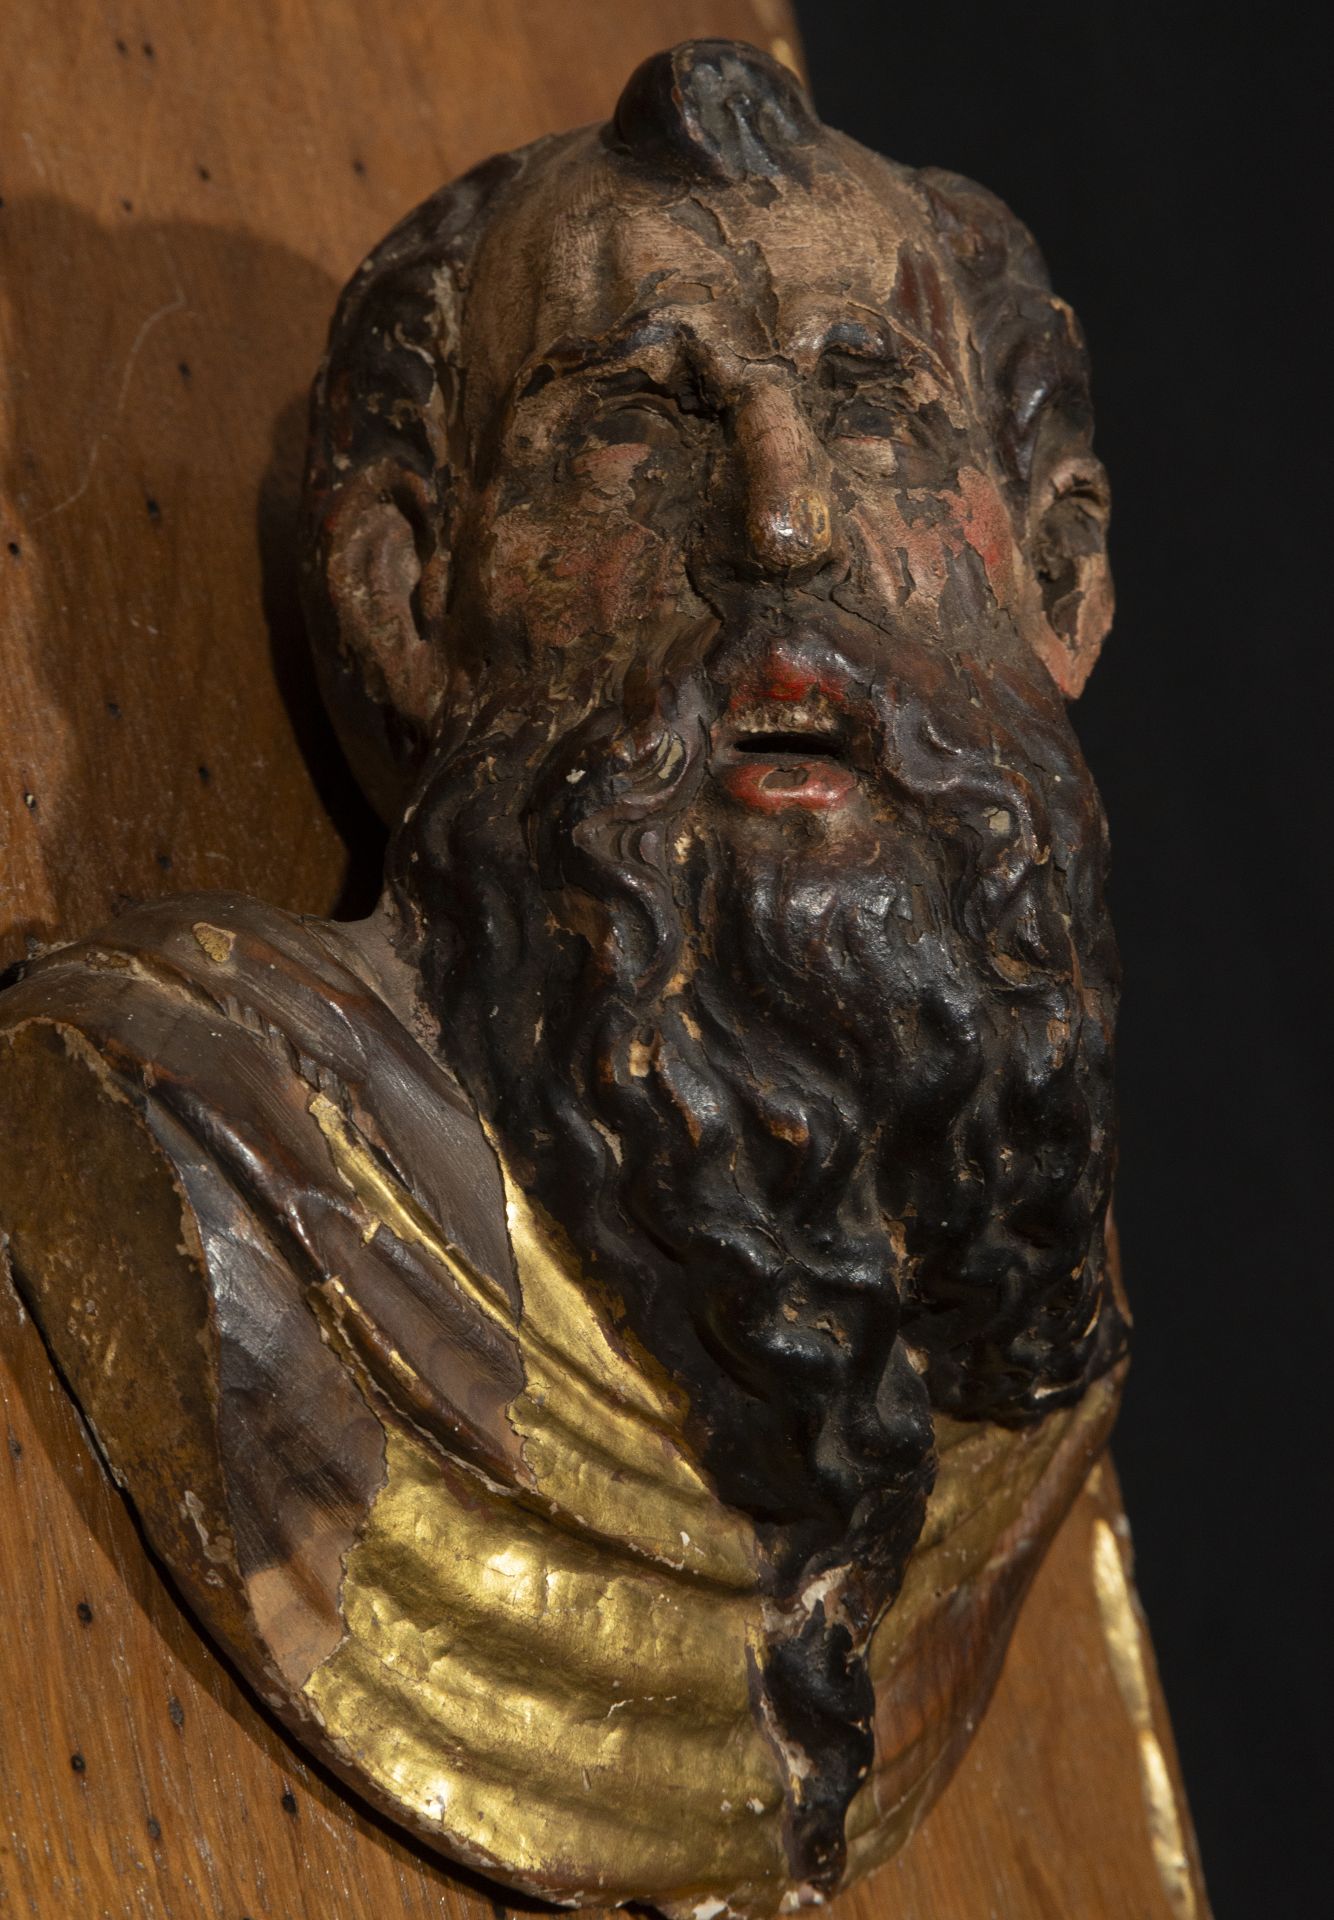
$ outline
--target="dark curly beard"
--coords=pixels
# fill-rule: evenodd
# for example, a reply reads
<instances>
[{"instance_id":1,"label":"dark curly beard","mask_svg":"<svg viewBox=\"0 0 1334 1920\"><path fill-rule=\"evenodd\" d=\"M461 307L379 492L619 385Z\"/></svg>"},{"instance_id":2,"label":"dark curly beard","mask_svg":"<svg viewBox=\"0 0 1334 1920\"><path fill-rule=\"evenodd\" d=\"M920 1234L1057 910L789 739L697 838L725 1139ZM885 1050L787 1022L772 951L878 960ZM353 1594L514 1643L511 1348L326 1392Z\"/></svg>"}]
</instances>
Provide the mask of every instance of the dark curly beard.
<instances>
[{"instance_id":1,"label":"dark curly beard","mask_svg":"<svg viewBox=\"0 0 1334 1920\"><path fill-rule=\"evenodd\" d=\"M568 1231L616 1314L690 1395L695 1443L723 1499L753 1517L766 1561L773 1623L764 1704L780 1738L816 1758L818 1785L803 1791L795 1850L817 1884L837 1874L843 1811L871 1759L871 1692L861 1655L918 1538L934 1470L931 1410L1017 1422L1075 1397L1118 1353L1123 1332L1107 1287L1103 1235L1111 1168L1109 1050L1116 962L1102 898L1103 828L1095 792L1055 695L1013 668L967 673L925 644L897 636L869 696L874 827L834 836L809 812L761 821L718 799L709 776L709 732L720 698L703 662L667 683L633 723L618 704L520 729L486 716L434 769L391 855L391 872L426 928L422 975L451 1060L541 1202ZM829 1600L803 1605L815 1577L833 1572Z\"/></svg>"}]
</instances>

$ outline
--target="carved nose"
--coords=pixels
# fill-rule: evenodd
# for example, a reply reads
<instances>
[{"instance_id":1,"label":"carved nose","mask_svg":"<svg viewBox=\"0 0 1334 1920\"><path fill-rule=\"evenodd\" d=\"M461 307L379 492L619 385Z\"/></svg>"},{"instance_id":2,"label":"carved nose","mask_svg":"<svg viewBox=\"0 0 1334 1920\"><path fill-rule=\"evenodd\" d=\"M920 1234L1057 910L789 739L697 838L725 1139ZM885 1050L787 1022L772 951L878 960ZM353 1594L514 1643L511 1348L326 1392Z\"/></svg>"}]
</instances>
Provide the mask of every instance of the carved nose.
<instances>
[{"instance_id":1,"label":"carved nose","mask_svg":"<svg viewBox=\"0 0 1334 1920\"><path fill-rule=\"evenodd\" d=\"M828 462L794 394L776 383L749 394L737 411L735 428L744 488L744 521L748 557L767 572L785 575L812 571L830 558L835 538L830 505Z\"/></svg>"},{"instance_id":2,"label":"carved nose","mask_svg":"<svg viewBox=\"0 0 1334 1920\"><path fill-rule=\"evenodd\" d=\"M748 519L749 545L767 571L784 573L813 568L825 559L832 543L828 502L818 490L784 490L781 496L755 504Z\"/></svg>"}]
</instances>

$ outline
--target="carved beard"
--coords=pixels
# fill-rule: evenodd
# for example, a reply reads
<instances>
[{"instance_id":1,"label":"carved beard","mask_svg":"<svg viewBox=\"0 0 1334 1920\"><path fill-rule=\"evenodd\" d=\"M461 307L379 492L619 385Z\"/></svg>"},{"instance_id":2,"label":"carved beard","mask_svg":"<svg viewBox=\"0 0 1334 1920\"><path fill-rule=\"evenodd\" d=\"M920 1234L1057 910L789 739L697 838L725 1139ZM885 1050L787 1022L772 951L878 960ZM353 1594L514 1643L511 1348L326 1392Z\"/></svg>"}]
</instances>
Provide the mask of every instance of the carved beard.
<instances>
[{"instance_id":1,"label":"carved beard","mask_svg":"<svg viewBox=\"0 0 1334 1920\"><path fill-rule=\"evenodd\" d=\"M783 1736L817 1757L821 1777L801 1848L816 1879L835 1871L844 1807L870 1757L870 1688L859 1654L902 1579L933 1477L931 1409L1017 1421L1072 1398L1116 1356L1123 1331L1106 1286L1103 1233L1111 1163L1108 1057L1115 959L1102 899L1103 831L1095 792L1055 695L1015 668L963 672L934 647L898 635L865 698L874 830L835 835L810 812L762 820L722 800L710 779L709 731L721 698L703 664L664 683L643 719L603 705L553 735L545 718L514 734L511 715L535 705L512 688L433 771L391 854L391 872L424 926L423 978L449 1057L534 1192L569 1235L628 1328L689 1392L697 1446L723 1498L753 1516L768 1564L774 1626L764 1683ZM839 1569L837 1603L804 1611L799 1596L819 1574Z\"/></svg>"}]
</instances>

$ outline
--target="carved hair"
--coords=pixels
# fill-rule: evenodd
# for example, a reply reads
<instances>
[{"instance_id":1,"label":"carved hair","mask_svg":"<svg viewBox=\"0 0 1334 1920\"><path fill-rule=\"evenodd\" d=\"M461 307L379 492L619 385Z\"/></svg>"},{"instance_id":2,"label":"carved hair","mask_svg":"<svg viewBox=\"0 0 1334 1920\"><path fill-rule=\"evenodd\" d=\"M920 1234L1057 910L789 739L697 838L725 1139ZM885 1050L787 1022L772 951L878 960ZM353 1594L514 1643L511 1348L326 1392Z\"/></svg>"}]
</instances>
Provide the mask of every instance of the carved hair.
<instances>
[{"instance_id":1,"label":"carved hair","mask_svg":"<svg viewBox=\"0 0 1334 1920\"><path fill-rule=\"evenodd\" d=\"M883 1355L894 1342L899 1294L934 1405L959 1415L1020 1421L1077 1396L1120 1339L1102 1247L1113 1155L1109 1049L1117 966L1103 895L1105 829L1093 785L1053 691L1042 709L1027 678L940 673L939 656L898 634L875 696L880 785L896 822L865 871L838 854L832 890L818 848L777 855L771 868L706 843L685 860L669 851L703 777L710 691L706 671L664 690L651 723L600 708L551 737L547 715L513 740L481 721L459 751L445 754L391 852L391 878L425 909L425 985L471 1089L536 1175L545 1199L619 1282L639 1271L652 1318L652 1249L626 1238L643 1232L672 1265L697 1263L698 1301L658 1299L666 1315L709 1319L699 1338L725 1369L743 1365L745 1303L798 1271L841 1281L863 1257L869 1285L888 1288L873 1341ZM864 1178L877 1192L855 1234L821 1215ZM709 960L681 971L707 925ZM496 982L504 981L505 1019L490 1017Z\"/></svg>"}]
</instances>

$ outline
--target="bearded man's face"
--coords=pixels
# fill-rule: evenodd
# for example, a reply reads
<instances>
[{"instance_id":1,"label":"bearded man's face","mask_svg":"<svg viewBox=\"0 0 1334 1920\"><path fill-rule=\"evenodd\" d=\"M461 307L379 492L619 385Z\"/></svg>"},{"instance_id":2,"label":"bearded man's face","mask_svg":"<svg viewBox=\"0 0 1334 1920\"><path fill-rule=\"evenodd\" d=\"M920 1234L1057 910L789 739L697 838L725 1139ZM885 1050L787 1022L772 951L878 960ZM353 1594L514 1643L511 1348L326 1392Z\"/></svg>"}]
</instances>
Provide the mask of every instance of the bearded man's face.
<instances>
[{"instance_id":1,"label":"bearded man's face","mask_svg":"<svg viewBox=\"0 0 1334 1920\"><path fill-rule=\"evenodd\" d=\"M732 699L735 728L718 747L733 752L749 717L839 741L838 684L805 686L801 664L769 670L761 641L777 628L847 623L874 670L877 641L904 629L957 655L961 641L993 653L1033 620L1034 580L1017 543L964 312L936 239L907 195L870 156L768 206L696 188L673 199L582 159L557 168L486 236L466 312L462 358L472 482L456 523L452 658L485 679L509 669L561 698L618 695L644 678L655 683L722 629L732 645L712 671ZM733 801L759 812L857 810L856 782L822 764L800 782L786 754L724 782ZM516 274L515 263L541 260L539 274Z\"/></svg>"}]
</instances>

